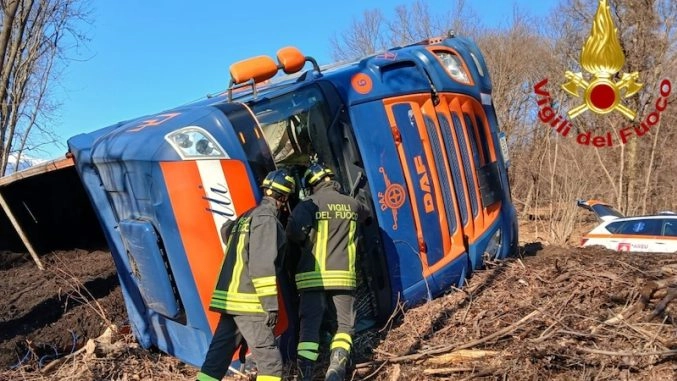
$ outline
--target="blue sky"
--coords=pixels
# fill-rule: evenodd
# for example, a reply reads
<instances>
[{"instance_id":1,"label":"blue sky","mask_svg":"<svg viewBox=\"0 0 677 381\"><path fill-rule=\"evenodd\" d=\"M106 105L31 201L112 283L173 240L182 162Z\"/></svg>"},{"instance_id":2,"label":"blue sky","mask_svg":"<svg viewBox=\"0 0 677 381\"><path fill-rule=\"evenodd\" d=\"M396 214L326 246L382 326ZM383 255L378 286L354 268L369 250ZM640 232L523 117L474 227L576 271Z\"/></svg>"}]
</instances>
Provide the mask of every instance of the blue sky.
<instances>
[{"instance_id":1,"label":"blue sky","mask_svg":"<svg viewBox=\"0 0 677 381\"><path fill-rule=\"evenodd\" d=\"M229 81L228 68L230 64L245 58L263 54L273 56L280 47L291 45L298 47L306 55L313 56L321 65L331 63L331 37L345 31L354 19L360 19L365 10L379 8L389 17L397 6L414 3L403 0L281 1L260 0L239 2L218 0L176 1L172 0L92 0L91 25L81 25L90 38L86 48L70 54L79 59L71 62L59 80L53 96L61 105L59 116L54 121L54 129L65 146L49 145L39 156L46 159L60 157L66 152L65 142L71 136L105 127L119 121L162 111L225 89ZM486 26L506 25L510 19L515 5L529 16L539 17L545 15L555 6L556 0L496 0L492 1L466 0L467 4ZM453 9L456 0L426 0L431 10L445 14Z\"/></svg>"}]
</instances>

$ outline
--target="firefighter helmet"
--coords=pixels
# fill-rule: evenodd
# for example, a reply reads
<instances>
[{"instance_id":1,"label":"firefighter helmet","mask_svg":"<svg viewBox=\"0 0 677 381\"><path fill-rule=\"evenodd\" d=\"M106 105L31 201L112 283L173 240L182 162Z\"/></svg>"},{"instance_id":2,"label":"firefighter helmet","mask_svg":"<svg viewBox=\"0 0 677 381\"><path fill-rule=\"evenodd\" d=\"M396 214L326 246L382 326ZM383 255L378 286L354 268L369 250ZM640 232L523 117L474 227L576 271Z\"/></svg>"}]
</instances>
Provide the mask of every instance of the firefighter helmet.
<instances>
[{"instance_id":1,"label":"firefighter helmet","mask_svg":"<svg viewBox=\"0 0 677 381\"><path fill-rule=\"evenodd\" d=\"M294 192L295 188L295 181L293 177L289 174L287 170L283 169L280 169L269 172L263 181L260 187L264 189L269 189L274 191L279 195L287 197Z\"/></svg>"},{"instance_id":2,"label":"firefighter helmet","mask_svg":"<svg viewBox=\"0 0 677 381\"><path fill-rule=\"evenodd\" d=\"M317 163L313 163L306 171L304 177L305 187L313 187L321 181L324 178L328 176L330 177L334 177L333 171L328 167Z\"/></svg>"}]
</instances>

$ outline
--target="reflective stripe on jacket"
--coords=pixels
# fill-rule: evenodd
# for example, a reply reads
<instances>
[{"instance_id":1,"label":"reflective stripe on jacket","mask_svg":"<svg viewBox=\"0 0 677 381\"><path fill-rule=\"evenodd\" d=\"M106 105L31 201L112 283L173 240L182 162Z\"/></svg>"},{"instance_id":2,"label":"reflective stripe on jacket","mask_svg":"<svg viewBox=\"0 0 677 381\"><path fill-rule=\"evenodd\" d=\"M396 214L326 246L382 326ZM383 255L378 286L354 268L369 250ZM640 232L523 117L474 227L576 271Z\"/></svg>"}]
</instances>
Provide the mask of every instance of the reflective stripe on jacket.
<instances>
[{"instance_id":1,"label":"reflective stripe on jacket","mask_svg":"<svg viewBox=\"0 0 677 381\"><path fill-rule=\"evenodd\" d=\"M338 184L334 180L318 184L309 198L299 203L294 209L287 224L287 237L302 247L296 270L295 280L298 289L356 289L356 274L355 267L357 248L358 223L364 221L368 214L366 207L355 199L337 191Z\"/></svg>"},{"instance_id":2,"label":"reflective stripe on jacket","mask_svg":"<svg viewBox=\"0 0 677 381\"><path fill-rule=\"evenodd\" d=\"M225 255L217 283L210 304L210 310L236 315L251 314L261 314L267 311L277 310L276 261L278 253L282 251L286 242L283 229L277 218L277 210L272 199L264 197L260 205L244 214L235 221L227 241Z\"/></svg>"}]
</instances>

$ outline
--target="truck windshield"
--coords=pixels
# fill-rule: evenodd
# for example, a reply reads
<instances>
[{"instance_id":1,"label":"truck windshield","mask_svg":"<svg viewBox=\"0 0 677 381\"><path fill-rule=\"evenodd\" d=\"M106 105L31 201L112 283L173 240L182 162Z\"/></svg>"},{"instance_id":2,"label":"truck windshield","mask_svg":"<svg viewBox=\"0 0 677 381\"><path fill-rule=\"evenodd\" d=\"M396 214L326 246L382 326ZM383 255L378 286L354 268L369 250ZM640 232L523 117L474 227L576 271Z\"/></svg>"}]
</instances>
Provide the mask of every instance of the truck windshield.
<instances>
[{"instance_id":1,"label":"truck windshield","mask_svg":"<svg viewBox=\"0 0 677 381\"><path fill-rule=\"evenodd\" d=\"M274 160L277 165L307 165L311 155L317 154L320 159L330 161L331 155L326 144L322 144L322 135L326 136L327 127L331 120L326 100L320 89L315 86L309 86L277 97L260 99L251 105L253 111L261 127L272 154Z\"/></svg>"}]
</instances>

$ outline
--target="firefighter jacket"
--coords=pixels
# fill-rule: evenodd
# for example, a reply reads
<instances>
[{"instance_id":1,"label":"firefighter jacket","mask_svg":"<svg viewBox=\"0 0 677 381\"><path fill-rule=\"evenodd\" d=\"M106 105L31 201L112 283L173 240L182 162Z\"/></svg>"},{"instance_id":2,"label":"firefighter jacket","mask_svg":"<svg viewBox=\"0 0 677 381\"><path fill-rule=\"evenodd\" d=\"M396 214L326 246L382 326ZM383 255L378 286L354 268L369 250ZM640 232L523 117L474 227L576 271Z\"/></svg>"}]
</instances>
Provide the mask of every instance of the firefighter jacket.
<instances>
[{"instance_id":1,"label":"firefighter jacket","mask_svg":"<svg viewBox=\"0 0 677 381\"><path fill-rule=\"evenodd\" d=\"M296 268L295 281L298 290L322 290L326 289L351 290L356 289L356 272L355 268L357 249L358 223L365 221L368 215L368 210L364 204L353 198L338 192L339 184L332 180L315 185L311 196L297 205L288 220L286 233L289 240L299 246L301 250Z\"/></svg>"},{"instance_id":2,"label":"firefighter jacket","mask_svg":"<svg viewBox=\"0 0 677 381\"><path fill-rule=\"evenodd\" d=\"M262 314L267 311L278 311L276 276L276 267L277 255L284 250L286 240L283 228L277 217L277 210L274 199L264 197L259 205L241 216L227 229L222 229L222 233L227 236L225 255L218 279L210 304L210 310L235 315Z\"/></svg>"}]
</instances>

